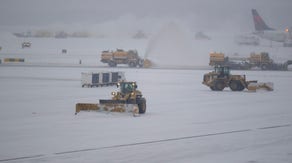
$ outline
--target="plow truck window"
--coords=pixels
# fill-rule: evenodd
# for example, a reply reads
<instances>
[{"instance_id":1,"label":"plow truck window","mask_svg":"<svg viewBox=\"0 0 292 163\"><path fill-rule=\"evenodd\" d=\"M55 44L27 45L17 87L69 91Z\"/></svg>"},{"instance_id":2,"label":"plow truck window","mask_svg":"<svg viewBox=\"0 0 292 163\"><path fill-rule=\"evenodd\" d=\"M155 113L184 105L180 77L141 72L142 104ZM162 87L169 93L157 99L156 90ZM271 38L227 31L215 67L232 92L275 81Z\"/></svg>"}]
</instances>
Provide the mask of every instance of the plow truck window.
<instances>
[{"instance_id":1,"label":"plow truck window","mask_svg":"<svg viewBox=\"0 0 292 163\"><path fill-rule=\"evenodd\" d=\"M121 86L121 92L125 94L129 93L130 92L134 91L134 87L132 83L123 83Z\"/></svg>"}]
</instances>

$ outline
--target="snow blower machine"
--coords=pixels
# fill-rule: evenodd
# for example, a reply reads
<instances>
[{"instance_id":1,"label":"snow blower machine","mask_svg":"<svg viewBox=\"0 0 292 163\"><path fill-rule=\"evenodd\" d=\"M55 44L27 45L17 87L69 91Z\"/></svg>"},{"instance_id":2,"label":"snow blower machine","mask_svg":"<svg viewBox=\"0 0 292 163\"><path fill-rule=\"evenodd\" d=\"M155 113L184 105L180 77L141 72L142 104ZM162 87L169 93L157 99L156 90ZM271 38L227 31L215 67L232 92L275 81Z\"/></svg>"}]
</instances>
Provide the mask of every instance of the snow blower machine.
<instances>
[{"instance_id":1,"label":"snow blower machine","mask_svg":"<svg viewBox=\"0 0 292 163\"><path fill-rule=\"evenodd\" d=\"M203 81L202 83L207 86L210 87L211 90L216 91L222 91L225 87L229 87L232 91L242 91L246 88L250 91L256 91L261 89L269 91L273 91L273 83L269 82L265 83L259 83L255 80L256 81L246 81L246 79L245 75L232 75L230 74L230 70L228 66L215 66L213 71L208 73L204 75Z\"/></svg>"},{"instance_id":2,"label":"snow blower machine","mask_svg":"<svg viewBox=\"0 0 292 163\"><path fill-rule=\"evenodd\" d=\"M146 111L146 100L142 95L141 91L137 90L137 86L136 82L130 82L122 81L117 83L117 87L121 90L117 92L112 92L112 99L103 99L99 100L99 104L97 103L77 103L76 106L76 110L75 115L81 111L93 111L114 112L128 112L133 114L133 116L139 116L140 114L144 114Z\"/></svg>"}]
</instances>

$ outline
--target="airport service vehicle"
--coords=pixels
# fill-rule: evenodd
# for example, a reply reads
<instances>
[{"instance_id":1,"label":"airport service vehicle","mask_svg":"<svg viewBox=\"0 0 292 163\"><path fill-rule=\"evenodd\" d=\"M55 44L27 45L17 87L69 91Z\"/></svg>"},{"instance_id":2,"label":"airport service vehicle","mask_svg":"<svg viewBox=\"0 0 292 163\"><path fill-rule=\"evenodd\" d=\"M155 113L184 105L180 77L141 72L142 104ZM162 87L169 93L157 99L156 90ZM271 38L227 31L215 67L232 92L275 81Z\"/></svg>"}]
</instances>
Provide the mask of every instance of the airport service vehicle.
<instances>
[{"instance_id":1,"label":"airport service vehicle","mask_svg":"<svg viewBox=\"0 0 292 163\"><path fill-rule=\"evenodd\" d=\"M245 75L234 75L230 74L230 70L229 67L225 66L215 66L214 71L204 74L203 81L202 83L210 88L211 90L216 91L221 91L225 88L228 87L233 91L244 91L242 90L247 89L250 91L255 91L259 89L264 89L270 91L274 90L273 89L273 83L258 83L256 80L252 81L247 81Z\"/></svg>"},{"instance_id":2,"label":"airport service vehicle","mask_svg":"<svg viewBox=\"0 0 292 163\"><path fill-rule=\"evenodd\" d=\"M106 63L111 67L116 67L118 64L122 64L127 65L130 67L149 67L151 64L149 60L140 58L137 51L135 50L131 50L125 51L122 49L118 49L115 51L103 51L101 55L101 62Z\"/></svg>"},{"instance_id":3,"label":"airport service vehicle","mask_svg":"<svg viewBox=\"0 0 292 163\"><path fill-rule=\"evenodd\" d=\"M112 99L103 99L99 100L99 103L77 103L76 106L76 110L75 114L79 113L81 111L93 111L110 112L131 113L134 115L132 116L137 116L146 112L146 99L142 96L142 92L138 90L137 91L137 86L136 82L132 82L122 81L123 82L118 82L117 87L121 89L117 92L112 92Z\"/></svg>"},{"instance_id":4,"label":"airport service vehicle","mask_svg":"<svg viewBox=\"0 0 292 163\"><path fill-rule=\"evenodd\" d=\"M209 65L212 66L220 65L221 66L227 66L231 68L232 69L243 70L247 70L255 68L259 68L262 70L288 70L288 65L292 64L292 60L289 60L283 63L276 63L272 60L267 52L262 52L258 54L254 53L251 53L250 56L245 58L241 57L229 57L227 56L225 57L224 53L218 53L214 52L216 53L210 53L210 60Z\"/></svg>"},{"instance_id":5,"label":"airport service vehicle","mask_svg":"<svg viewBox=\"0 0 292 163\"><path fill-rule=\"evenodd\" d=\"M126 80L125 77L124 72L92 72L86 73L82 72L81 75L81 83L82 87L98 87L116 85L118 82Z\"/></svg>"}]
</instances>

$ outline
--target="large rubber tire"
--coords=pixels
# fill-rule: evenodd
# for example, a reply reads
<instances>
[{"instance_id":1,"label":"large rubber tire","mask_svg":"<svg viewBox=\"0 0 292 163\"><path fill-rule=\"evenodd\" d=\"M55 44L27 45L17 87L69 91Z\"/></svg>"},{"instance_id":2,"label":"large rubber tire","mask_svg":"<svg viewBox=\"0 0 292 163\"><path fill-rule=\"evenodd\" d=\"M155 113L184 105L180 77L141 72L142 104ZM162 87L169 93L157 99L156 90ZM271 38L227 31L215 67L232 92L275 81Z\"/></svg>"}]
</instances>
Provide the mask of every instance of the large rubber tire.
<instances>
[{"instance_id":1,"label":"large rubber tire","mask_svg":"<svg viewBox=\"0 0 292 163\"><path fill-rule=\"evenodd\" d=\"M111 61L107 64L111 67L116 67L117 65L115 62Z\"/></svg>"},{"instance_id":2,"label":"large rubber tire","mask_svg":"<svg viewBox=\"0 0 292 163\"><path fill-rule=\"evenodd\" d=\"M137 101L139 110L139 114L144 114L146 111L146 99L144 98L142 98Z\"/></svg>"},{"instance_id":3,"label":"large rubber tire","mask_svg":"<svg viewBox=\"0 0 292 163\"><path fill-rule=\"evenodd\" d=\"M238 91L242 91L247 87L245 86L244 86L240 81L240 86Z\"/></svg>"},{"instance_id":4,"label":"large rubber tire","mask_svg":"<svg viewBox=\"0 0 292 163\"><path fill-rule=\"evenodd\" d=\"M261 70L267 70L268 69L268 65L266 64L262 64L261 66Z\"/></svg>"},{"instance_id":5,"label":"large rubber tire","mask_svg":"<svg viewBox=\"0 0 292 163\"><path fill-rule=\"evenodd\" d=\"M241 82L236 80L232 80L231 82L230 80L229 86L232 91L241 91L245 88L244 87Z\"/></svg>"},{"instance_id":6,"label":"large rubber tire","mask_svg":"<svg viewBox=\"0 0 292 163\"><path fill-rule=\"evenodd\" d=\"M137 66L135 62L130 62L129 65L129 67L136 67Z\"/></svg>"},{"instance_id":7,"label":"large rubber tire","mask_svg":"<svg viewBox=\"0 0 292 163\"><path fill-rule=\"evenodd\" d=\"M214 85L214 90L217 91L222 91L225 87L225 85L223 81L216 81Z\"/></svg>"}]
</instances>

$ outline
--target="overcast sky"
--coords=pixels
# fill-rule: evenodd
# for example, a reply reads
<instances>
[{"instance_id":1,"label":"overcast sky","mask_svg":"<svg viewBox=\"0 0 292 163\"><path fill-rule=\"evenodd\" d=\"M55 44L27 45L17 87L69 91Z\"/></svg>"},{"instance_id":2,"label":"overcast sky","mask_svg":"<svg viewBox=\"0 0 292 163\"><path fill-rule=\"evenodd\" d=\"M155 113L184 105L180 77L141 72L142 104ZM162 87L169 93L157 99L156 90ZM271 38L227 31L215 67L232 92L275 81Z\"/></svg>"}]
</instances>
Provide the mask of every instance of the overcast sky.
<instances>
[{"instance_id":1,"label":"overcast sky","mask_svg":"<svg viewBox=\"0 0 292 163\"><path fill-rule=\"evenodd\" d=\"M253 28L253 24L251 14L251 9L255 8L265 20L267 24L275 28L284 28L288 26L292 26L292 0L0 0L0 26L49 26L53 24L77 24L81 25L96 24L118 20L122 17L132 17L133 20L154 19L178 19L184 21L192 27L203 28L214 28L223 24L230 27L241 28Z\"/></svg>"}]
</instances>

